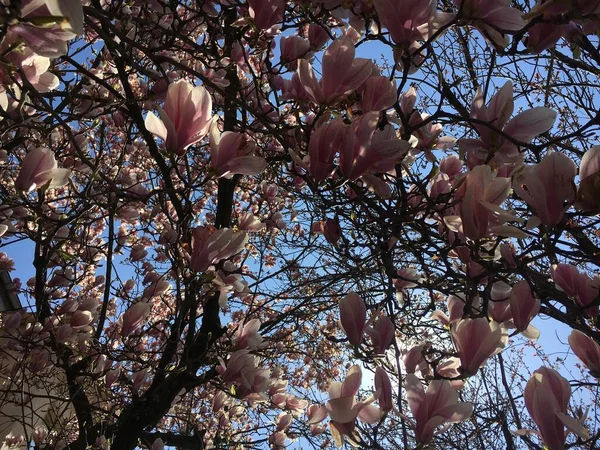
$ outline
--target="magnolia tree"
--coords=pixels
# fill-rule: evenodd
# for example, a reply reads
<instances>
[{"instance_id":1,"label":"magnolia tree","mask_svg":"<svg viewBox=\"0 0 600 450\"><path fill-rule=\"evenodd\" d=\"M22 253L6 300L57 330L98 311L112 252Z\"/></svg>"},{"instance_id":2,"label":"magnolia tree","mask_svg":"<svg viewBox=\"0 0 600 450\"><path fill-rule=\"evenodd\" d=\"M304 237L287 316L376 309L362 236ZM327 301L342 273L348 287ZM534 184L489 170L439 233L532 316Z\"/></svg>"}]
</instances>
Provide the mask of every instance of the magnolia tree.
<instances>
[{"instance_id":1,"label":"magnolia tree","mask_svg":"<svg viewBox=\"0 0 600 450\"><path fill-rule=\"evenodd\" d=\"M201 1L1 0L0 19L0 269L13 273L6 293L17 295L23 308L3 311L0 332L0 433L6 447L46 449L158 449L327 448L347 446L369 449L530 449L599 448L600 296L600 233L597 216L600 211L600 94L600 1L596 0L296 0ZM542 343L557 330L566 338L548 348Z\"/></svg>"}]
</instances>

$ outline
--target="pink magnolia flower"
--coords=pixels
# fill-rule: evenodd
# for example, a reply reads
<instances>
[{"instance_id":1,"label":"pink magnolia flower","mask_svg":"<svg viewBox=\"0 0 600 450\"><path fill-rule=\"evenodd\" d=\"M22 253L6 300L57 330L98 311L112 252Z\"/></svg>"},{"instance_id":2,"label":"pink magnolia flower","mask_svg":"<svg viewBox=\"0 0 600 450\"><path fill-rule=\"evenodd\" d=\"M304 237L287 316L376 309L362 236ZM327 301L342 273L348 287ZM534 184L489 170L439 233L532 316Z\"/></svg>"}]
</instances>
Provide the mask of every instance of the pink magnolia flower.
<instances>
[{"instance_id":1,"label":"pink magnolia flower","mask_svg":"<svg viewBox=\"0 0 600 450\"><path fill-rule=\"evenodd\" d=\"M580 422L567 415L569 401L571 394L571 388L567 380L554 370L545 367L541 367L533 373L525 388L524 395L526 408L539 429L544 444L551 450L563 450L566 438L565 425L572 431L585 439L590 438Z\"/></svg>"},{"instance_id":2,"label":"pink magnolia flower","mask_svg":"<svg viewBox=\"0 0 600 450\"><path fill-rule=\"evenodd\" d=\"M510 295L510 307L513 323L517 330L524 333L529 339L538 339L540 332L530 324L532 320L538 313L540 309L540 300L535 297L529 285L526 281L521 281L514 286Z\"/></svg>"},{"instance_id":3,"label":"pink magnolia flower","mask_svg":"<svg viewBox=\"0 0 600 450\"><path fill-rule=\"evenodd\" d=\"M54 58L67 53L67 42L79 35L83 34L83 26L84 20L82 4L81 0L22 0L21 5L21 15L24 20L20 21L9 27L6 37L6 42L16 42L21 38L30 49L40 56ZM51 16L67 19L63 21L59 19L54 23L46 23L37 27L34 19L38 17L46 18Z\"/></svg>"},{"instance_id":4,"label":"pink magnolia flower","mask_svg":"<svg viewBox=\"0 0 600 450\"><path fill-rule=\"evenodd\" d=\"M524 18L531 18L542 14L542 21L534 24L528 31L527 46L529 50L535 53L539 53L553 46L563 37L570 40L580 33L576 24L572 22L566 23L561 23L563 14L571 11L574 5L570 5L565 2L560 2L546 1L542 6L539 2Z\"/></svg>"},{"instance_id":5,"label":"pink magnolia flower","mask_svg":"<svg viewBox=\"0 0 600 450\"><path fill-rule=\"evenodd\" d=\"M379 316L373 326L374 327L367 327L365 331L370 337L374 350L375 354L384 354L392 343L395 337L395 329L394 324L390 318L386 316Z\"/></svg>"},{"instance_id":6,"label":"pink magnolia flower","mask_svg":"<svg viewBox=\"0 0 600 450\"><path fill-rule=\"evenodd\" d=\"M342 330L346 335L352 345L357 346L362 343L364 330L366 322L366 307L362 298L355 293L352 292L347 295L339 302L340 312L340 323Z\"/></svg>"},{"instance_id":7,"label":"pink magnolia flower","mask_svg":"<svg viewBox=\"0 0 600 450\"><path fill-rule=\"evenodd\" d=\"M308 148L310 161L309 167L309 171L311 175L317 182L321 182L330 176L334 167L334 158L338 149L343 143L345 128L342 117L339 117L334 120L317 128L312 132Z\"/></svg>"},{"instance_id":8,"label":"pink magnolia flower","mask_svg":"<svg viewBox=\"0 0 600 450\"><path fill-rule=\"evenodd\" d=\"M578 287L581 275L577 267L570 264L558 264L551 267L550 272L556 287L570 297L576 297L578 294Z\"/></svg>"},{"instance_id":9,"label":"pink magnolia flower","mask_svg":"<svg viewBox=\"0 0 600 450\"><path fill-rule=\"evenodd\" d=\"M297 75L304 91L310 100L320 105L333 105L343 97L359 88L373 73L373 66L371 60L354 57L355 53L354 43L347 37L340 37L333 42L325 52L322 59L322 78L319 83L309 62L304 59L299 59Z\"/></svg>"},{"instance_id":10,"label":"pink magnolia flower","mask_svg":"<svg viewBox=\"0 0 600 450\"><path fill-rule=\"evenodd\" d=\"M209 229L205 227L197 227L192 230L192 249L190 267L194 272L205 272L210 266L230 257L240 252L245 246L248 241L249 237L246 232L236 232L228 228L219 229L211 233Z\"/></svg>"},{"instance_id":11,"label":"pink magnolia flower","mask_svg":"<svg viewBox=\"0 0 600 450\"><path fill-rule=\"evenodd\" d=\"M9 99L7 95L6 89L4 86L0 86L0 110L3 112L7 112L8 110L9 103ZM4 118L0 116L0 121Z\"/></svg>"},{"instance_id":12,"label":"pink magnolia flower","mask_svg":"<svg viewBox=\"0 0 600 450\"><path fill-rule=\"evenodd\" d=\"M153 443L150 450L164 450L164 443L161 438L157 438Z\"/></svg>"},{"instance_id":13,"label":"pink magnolia flower","mask_svg":"<svg viewBox=\"0 0 600 450\"><path fill-rule=\"evenodd\" d=\"M445 423L456 423L464 421L472 415L473 407L471 403L458 403L458 394L448 380L433 380L425 391L421 382L414 374L408 374L405 379L405 388L410 409L416 422L416 440L421 444L426 444L430 442L437 427Z\"/></svg>"},{"instance_id":14,"label":"pink magnolia flower","mask_svg":"<svg viewBox=\"0 0 600 450\"><path fill-rule=\"evenodd\" d=\"M504 348L508 341L508 334L506 328L499 326L495 321L488 322L487 318L479 318L475 319L467 318L459 321L452 326L451 331L451 337L461 361L461 368L463 372L469 375L475 375L479 369L486 361L490 357L498 353Z\"/></svg>"},{"instance_id":15,"label":"pink magnolia flower","mask_svg":"<svg viewBox=\"0 0 600 450\"><path fill-rule=\"evenodd\" d=\"M465 236L473 240L478 240L487 236L491 230L490 225L500 224L513 217L507 215L498 207L507 198L510 191L510 178L496 177L489 165L481 165L475 167L468 172L463 182L456 192L454 198L459 201L458 210L460 221L460 227L456 231L462 232ZM445 222L449 224L447 217Z\"/></svg>"},{"instance_id":16,"label":"pink magnolia flower","mask_svg":"<svg viewBox=\"0 0 600 450\"><path fill-rule=\"evenodd\" d=\"M270 435L269 438L269 443L273 446L271 447L277 449L284 448L285 448L285 442L287 438L287 435L282 431L276 431L276 432Z\"/></svg>"},{"instance_id":17,"label":"pink magnolia flower","mask_svg":"<svg viewBox=\"0 0 600 450\"><path fill-rule=\"evenodd\" d=\"M399 291L412 288L417 287L422 277L422 275L413 267L406 268L402 268L397 270L397 274L399 277L394 279L393 283L395 288Z\"/></svg>"},{"instance_id":18,"label":"pink magnolia flower","mask_svg":"<svg viewBox=\"0 0 600 450\"><path fill-rule=\"evenodd\" d=\"M164 109L157 106L160 118L150 111L145 120L145 126L150 132L165 141L167 149L181 156L187 147L201 140L208 133L212 120L212 101L210 95L203 86L195 86L184 80L180 80L169 85L164 105Z\"/></svg>"},{"instance_id":19,"label":"pink magnolia flower","mask_svg":"<svg viewBox=\"0 0 600 450\"><path fill-rule=\"evenodd\" d=\"M587 151L582 158L579 170L580 185L577 194L577 199L575 206L582 211L597 212L600 208L600 146L596 146Z\"/></svg>"},{"instance_id":20,"label":"pink magnolia flower","mask_svg":"<svg viewBox=\"0 0 600 450\"><path fill-rule=\"evenodd\" d=\"M559 264L552 267L550 272L553 280L557 288L562 291L568 296L580 307L584 310L589 317L597 317L600 313L600 309L599 305L589 306L595 302L600 294L600 277L596 276L590 278L586 273L580 273L576 267L569 264Z\"/></svg>"},{"instance_id":21,"label":"pink magnolia flower","mask_svg":"<svg viewBox=\"0 0 600 450\"><path fill-rule=\"evenodd\" d=\"M289 62L294 61L304 56L310 49L310 42L306 39L299 36L286 36L281 38L280 42L281 56L281 60L284 62Z\"/></svg>"},{"instance_id":22,"label":"pink magnolia flower","mask_svg":"<svg viewBox=\"0 0 600 450\"><path fill-rule=\"evenodd\" d=\"M331 420L330 425L334 439L339 448L342 445L344 435L351 435L355 426L355 421L357 418L363 422L370 424L378 422L382 415L381 410L372 404L375 400L375 396L371 396L363 401L357 402L356 397L362 381L362 373L359 365L354 365L349 370L343 383L337 382L332 382L329 387L329 400L326 405L327 412Z\"/></svg>"},{"instance_id":23,"label":"pink magnolia flower","mask_svg":"<svg viewBox=\"0 0 600 450\"><path fill-rule=\"evenodd\" d=\"M255 148L255 144L246 134L238 132L228 132L220 133L217 122L215 120L210 127L210 147L211 157L210 166L216 173L218 177L231 178L234 174L251 175L255 175L259 174L266 169L267 164L264 158L252 155Z\"/></svg>"},{"instance_id":24,"label":"pink magnolia flower","mask_svg":"<svg viewBox=\"0 0 600 450\"><path fill-rule=\"evenodd\" d=\"M384 413L392 411L394 407L393 399L392 394L392 387L391 382L387 373L382 367L377 367L375 374L374 381L375 389L378 394L378 401L380 408Z\"/></svg>"},{"instance_id":25,"label":"pink magnolia flower","mask_svg":"<svg viewBox=\"0 0 600 450\"><path fill-rule=\"evenodd\" d=\"M412 374L418 371L423 375L421 376L427 376L431 374L431 368L429 364L425 358L423 354L424 349L429 345L427 344L420 344L412 347L407 351L402 360L407 374Z\"/></svg>"},{"instance_id":26,"label":"pink magnolia flower","mask_svg":"<svg viewBox=\"0 0 600 450\"><path fill-rule=\"evenodd\" d=\"M286 2L282 0L248 0L249 9L249 13L255 24L260 30L267 30L276 24L282 22L284 14Z\"/></svg>"},{"instance_id":27,"label":"pink magnolia flower","mask_svg":"<svg viewBox=\"0 0 600 450\"><path fill-rule=\"evenodd\" d=\"M250 232L256 232L261 230L267 226L260 221L257 217L250 213L244 212L239 215L238 220L238 225L240 230Z\"/></svg>"},{"instance_id":28,"label":"pink magnolia flower","mask_svg":"<svg viewBox=\"0 0 600 450\"><path fill-rule=\"evenodd\" d=\"M439 166L440 171L448 176L452 180L456 179L457 175L459 175L463 166L463 163L457 155L451 155L444 158L440 161Z\"/></svg>"},{"instance_id":29,"label":"pink magnolia flower","mask_svg":"<svg viewBox=\"0 0 600 450\"><path fill-rule=\"evenodd\" d=\"M265 393L268 389L268 384L270 379L270 375L269 371L258 367L258 358L250 353L248 349L242 349L233 353L226 364L222 361L217 370L225 382L229 382L234 383L238 386L237 393L243 398Z\"/></svg>"},{"instance_id":30,"label":"pink magnolia flower","mask_svg":"<svg viewBox=\"0 0 600 450\"><path fill-rule=\"evenodd\" d=\"M378 139L378 135L386 131L377 131L377 126L379 119L379 111L370 111L354 121L350 127L345 127L344 139L340 154L340 169L343 175L350 180L354 180L373 170L380 172L389 166L393 167L397 161L403 157L410 146L408 142L394 138L388 139L389 135L385 134L382 139Z\"/></svg>"},{"instance_id":31,"label":"pink magnolia flower","mask_svg":"<svg viewBox=\"0 0 600 450\"><path fill-rule=\"evenodd\" d=\"M510 7L510 0L454 0L454 4L462 10L462 16L473 21L475 25L481 32L486 39L490 40L493 45L500 47L504 47L509 44L505 33L515 32L520 30L525 26L525 22L522 17L523 13L517 9Z\"/></svg>"},{"instance_id":32,"label":"pink magnolia flower","mask_svg":"<svg viewBox=\"0 0 600 450\"><path fill-rule=\"evenodd\" d=\"M400 109L407 121L411 117L414 111L417 98L417 91L415 87L411 86L406 92L401 95L400 100Z\"/></svg>"},{"instance_id":33,"label":"pink magnolia flower","mask_svg":"<svg viewBox=\"0 0 600 450\"><path fill-rule=\"evenodd\" d=\"M488 304L488 313L491 318L498 323L506 322L512 320L512 315L510 302L511 286L501 281L493 283L490 295L490 300Z\"/></svg>"},{"instance_id":34,"label":"pink magnolia flower","mask_svg":"<svg viewBox=\"0 0 600 450\"><path fill-rule=\"evenodd\" d=\"M426 158L435 163L436 159L432 152L433 149L445 150L455 146L456 138L449 136L441 136L443 129L442 125L431 121L427 121L429 115L420 113L415 110L411 116L409 124L411 128L415 128L413 134L417 139L416 149L411 150L411 155L416 155L421 152L425 152Z\"/></svg>"},{"instance_id":35,"label":"pink magnolia flower","mask_svg":"<svg viewBox=\"0 0 600 450\"><path fill-rule=\"evenodd\" d=\"M342 230L340 226L338 217L331 219L327 219L324 224L323 234L328 243L333 244L338 242L342 235Z\"/></svg>"},{"instance_id":36,"label":"pink magnolia flower","mask_svg":"<svg viewBox=\"0 0 600 450\"><path fill-rule=\"evenodd\" d=\"M143 302L137 302L126 311L122 316L121 333L121 337L127 337L147 319L153 306L149 303Z\"/></svg>"},{"instance_id":37,"label":"pink magnolia flower","mask_svg":"<svg viewBox=\"0 0 600 450\"><path fill-rule=\"evenodd\" d=\"M598 32L598 21L593 17L600 12L600 4L598 0L548 1L538 0L536 6L523 18L532 19L542 16L542 21L534 24L529 30L529 37L527 41L528 48L532 51L538 53L553 46L563 36L568 42L574 42L582 34L592 34ZM573 19L567 23L562 23L566 18Z\"/></svg>"},{"instance_id":38,"label":"pink magnolia flower","mask_svg":"<svg viewBox=\"0 0 600 450\"><path fill-rule=\"evenodd\" d=\"M463 389L467 381L463 379L460 370L461 363L459 358L454 357L450 357L445 359L438 363L436 370L441 377L448 378L454 390L459 390Z\"/></svg>"},{"instance_id":39,"label":"pink magnolia flower","mask_svg":"<svg viewBox=\"0 0 600 450\"><path fill-rule=\"evenodd\" d=\"M451 295L447 297L446 304L447 302L448 316L442 310L437 310L432 313L431 318L437 320L442 324L449 327L453 323L459 321L463 317L464 313L465 302L463 293L458 295Z\"/></svg>"},{"instance_id":40,"label":"pink magnolia flower","mask_svg":"<svg viewBox=\"0 0 600 450\"><path fill-rule=\"evenodd\" d=\"M513 90L512 84L509 80L492 98L486 108L482 90L478 90L473 100L471 108L471 117L485 123L472 123L479 135L479 139L461 139L459 143L461 151L467 152L467 160L469 167L485 163L489 155L493 153L493 159L499 165L505 165L512 167L522 161L522 156L517 145L497 133L495 130L501 130L518 142L529 143L536 136L549 130L554 124L557 114L549 108L537 107L521 112L509 121L514 109Z\"/></svg>"},{"instance_id":41,"label":"pink magnolia flower","mask_svg":"<svg viewBox=\"0 0 600 450\"><path fill-rule=\"evenodd\" d=\"M381 111L389 109L395 104L398 99L398 96L396 88L392 82L386 77L382 76L372 76L365 81L362 97L362 108L363 112L374 111Z\"/></svg>"},{"instance_id":42,"label":"pink magnolia flower","mask_svg":"<svg viewBox=\"0 0 600 450\"><path fill-rule=\"evenodd\" d=\"M573 330L568 339L569 345L575 354L585 365L593 376L600 378L600 345L592 338L577 330Z\"/></svg>"},{"instance_id":43,"label":"pink magnolia flower","mask_svg":"<svg viewBox=\"0 0 600 450\"><path fill-rule=\"evenodd\" d=\"M322 48L330 39L330 35L326 27L320 23L311 23L308 27L307 35L310 45L311 50L317 50Z\"/></svg>"},{"instance_id":44,"label":"pink magnolia flower","mask_svg":"<svg viewBox=\"0 0 600 450\"><path fill-rule=\"evenodd\" d=\"M52 73L48 71L50 67L50 58L38 55L28 48L26 48L21 52L10 52L7 59L16 66L21 68L28 82L39 92L43 93L48 92L58 87L59 83L58 77Z\"/></svg>"},{"instance_id":45,"label":"pink magnolia flower","mask_svg":"<svg viewBox=\"0 0 600 450\"><path fill-rule=\"evenodd\" d=\"M383 26L389 31L391 39L399 46L407 48L416 41L422 40L427 38L429 24L435 11L435 4L433 0L413 0L406 2L401 2L393 0L374 0L373 3L380 21Z\"/></svg>"},{"instance_id":46,"label":"pink magnolia flower","mask_svg":"<svg viewBox=\"0 0 600 450\"><path fill-rule=\"evenodd\" d=\"M53 188L66 185L71 172L69 169L59 169L53 151L39 147L29 152L24 158L18 175L15 181L15 186L17 190L27 193L45 186L49 188Z\"/></svg>"},{"instance_id":47,"label":"pink magnolia flower","mask_svg":"<svg viewBox=\"0 0 600 450\"><path fill-rule=\"evenodd\" d=\"M263 339L259 332L261 323L259 319L253 319L238 327L233 337L233 341L235 342L237 348L240 349L248 348L252 350L256 350L262 345Z\"/></svg>"},{"instance_id":48,"label":"pink magnolia flower","mask_svg":"<svg viewBox=\"0 0 600 450\"><path fill-rule=\"evenodd\" d=\"M313 425L311 424L316 424L321 422L328 416L327 409L324 405L313 404L308 407L306 414L308 419L307 423Z\"/></svg>"},{"instance_id":49,"label":"pink magnolia flower","mask_svg":"<svg viewBox=\"0 0 600 450\"><path fill-rule=\"evenodd\" d=\"M543 224L551 226L560 223L565 212L575 199L574 177L577 173L577 169L573 161L564 154L555 152L544 157L540 163L532 166L524 166L513 175L513 188L516 194L532 206Z\"/></svg>"},{"instance_id":50,"label":"pink magnolia flower","mask_svg":"<svg viewBox=\"0 0 600 450\"><path fill-rule=\"evenodd\" d=\"M92 312L88 311L77 310L73 315L69 324L72 329L81 329L86 327L93 321L93 317Z\"/></svg>"}]
</instances>

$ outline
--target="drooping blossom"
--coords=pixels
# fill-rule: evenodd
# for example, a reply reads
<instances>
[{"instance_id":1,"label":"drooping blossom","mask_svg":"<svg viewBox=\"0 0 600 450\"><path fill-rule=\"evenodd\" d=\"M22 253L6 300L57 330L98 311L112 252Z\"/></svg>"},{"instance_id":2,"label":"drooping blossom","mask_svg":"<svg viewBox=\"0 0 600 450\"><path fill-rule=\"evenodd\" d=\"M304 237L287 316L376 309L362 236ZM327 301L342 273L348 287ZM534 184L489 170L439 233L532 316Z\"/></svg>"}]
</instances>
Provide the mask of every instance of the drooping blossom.
<instances>
[{"instance_id":1,"label":"drooping blossom","mask_svg":"<svg viewBox=\"0 0 600 450\"><path fill-rule=\"evenodd\" d=\"M528 37L526 43L529 50L535 53L539 53L553 46L563 37L568 40L574 39L581 32L573 21L566 23L562 23L563 14L571 12L574 6L572 2L561 2L545 1L543 5L540 0L538 0L536 6L523 18L530 19L540 15L543 17L537 19L533 26L528 29Z\"/></svg>"},{"instance_id":2,"label":"drooping blossom","mask_svg":"<svg viewBox=\"0 0 600 450\"><path fill-rule=\"evenodd\" d=\"M308 407L306 414L308 419L307 423L313 425L311 424L316 424L322 421L328 416L327 409L324 405L313 404Z\"/></svg>"},{"instance_id":3,"label":"drooping blossom","mask_svg":"<svg viewBox=\"0 0 600 450\"><path fill-rule=\"evenodd\" d=\"M466 384L466 380L462 376L460 369L461 363L460 359L455 357L449 357L439 362L436 368L437 373L442 377L448 379L455 390L459 390L463 389Z\"/></svg>"},{"instance_id":4,"label":"drooping blossom","mask_svg":"<svg viewBox=\"0 0 600 450\"><path fill-rule=\"evenodd\" d=\"M523 13L517 9L512 7L510 0L454 0L454 4L462 11L462 17L473 21L475 27L480 30L486 39L490 40L492 44L498 47L505 47L509 43L506 33L513 33L520 30L525 26L525 22L522 17Z\"/></svg>"},{"instance_id":5,"label":"drooping blossom","mask_svg":"<svg viewBox=\"0 0 600 450\"><path fill-rule=\"evenodd\" d=\"M590 317L597 317L600 312L600 308L596 302L600 294L600 278L596 275L592 278L585 273L580 273L578 269L574 266L569 264L559 264L552 266L550 272L553 280L557 288L562 291L570 298Z\"/></svg>"},{"instance_id":6,"label":"drooping blossom","mask_svg":"<svg viewBox=\"0 0 600 450\"><path fill-rule=\"evenodd\" d=\"M512 316L510 300L510 295L513 287L502 281L493 283L490 294L490 300L488 303L488 313L491 319L492 319L498 323L506 322L512 320Z\"/></svg>"},{"instance_id":7,"label":"drooping blossom","mask_svg":"<svg viewBox=\"0 0 600 450\"><path fill-rule=\"evenodd\" d=\"M570 297L576 297L578 294L578 288L581 281L581 275L577 267L570 264L558 264L553 266L550 270L551 275L556 287Z\"/></svg>"},{"instance_id":8,"label":"drooping blossom","mask_svg":"<svg viewBox=\"0 0 600 450\"><path fill-rule=\"evenodd\" d=\"M211 157L210 166L216 173L217 177L231 178L234 174L249 175L257 175L264 171L267 165L266 160L261 157L252 155L255 148L255 144L245 133L237 132L219 132L217 121L214 121L210 128L210 149Z\"/></svg>"},{"instance_id":9,"label":"drooping blossom","mask_svg":"<svg viewBox=\"0 0 600 450\"><path fill-rule=\"evenodd\" d=\"M579 172L580 183L577 193L577 199L575 205L579 210L590 212L597 212L600 208L600 146L595 146L588 150L584 155L581 161Z\"/></svg>"},{"instance_id":10,"label":"drooping blossom","mask_svg":"<svg viewBox=\"0 0 600 450\"><path fill-rule=\"evenodd\" d=\"M205 272L210 266L230 257L240 252L245 246L248 241L249 237L246 232L236 232L229 228L225 228L217 230L211 233L210 229L205 227L197 227L192 230L192 243L190 267L194 272Z\"/></svg>"},{"instance_id":11,"label":"drooping blossom","mask_svg":"<svg viewBox=\"0 0 600 450\"><path fill-rule=\"evenodd\" d=\"M340 37L333 42L325 52L322 59L322 79L318 82L310 63L305 59L299 59L298 64L298 77L304 91L310 100L320 105L332 105L348 94L360 87L373 73L373 66L371 60L354 57L355 52L354 44L349 37Z\"/></svg>"},{"instance_id":12,"label":"drooping blossom","mask_svg":"<svg viewBox=\"0 0 600 450\"><path fill-rule=\"evenodd\" d=\"M574 178L577 173L577 168L573 161L564 154L556 152L544 157L540 163L532 166L524 166L513 175L513 188L516 194L532 207L543 224L550 226L559 224L563 217L566 210L575 200Z\"/></svg>"},{"instance_id":13,"label":"drooping blossom","mask_svg":"<svg viewBox=\"0 0 600 450\"><path fill-rule=\"evenodd\" d=\"M449 326L453 323L459 321L463 317L465 304L464 294L460 294L456 295L449 295L446 301L448 312L447 316L442 310L436 310L431 314L431 318L437 320L445 326ZM475 304L479 302L479 298L472 302L472 307L476 307Z\"/></svg>"},{"instance_id":14,"label":"drooping blossom","mask_svg":"<svg viewBox=\"0 0 600 450\"><path fill-rule=\"evenodd\" d=\"M18 175L15 181L15 186L17 190L27 193L45 186L52 188L63 186L67 184L71 171L67 169L58 168L56 160L52 151L45 148L39 147L30 151L24 158Z\"/></svg>"},{"instance_id":15,"label":"drooping blossom","mask_svg":"<svg viewBox=\"0 0 600 450\"><path fill-rule=\"evenodd\" d=\"M528 50L539 53L553 46L562 37L568 41L574 44L581 35L594 34L598 31L598 22L596 17L600 10L600 4L597 0L549 1L538 0L535 6L524 18L534 21L534 25L529 30L529 37L527 41ZM564 24L566 18L571 19Z\"/></svg>"},{"instance_id":16,"label":"drooping blossom","mask_svg":"<svg viewBox=\"0 0 600 450\"><path fill-rule=\"evenodd\" d=\"M374 384L376 392L378 392L378 401L380 408L384 413L392 411L394 407L392 395L392 387L391 382L387 373L382 367L377 367L375 374L374 380Z\"/></svg>"},{"instance_id":17,"label":"drooping blossom","mask_svg":"<svg viewBox=\"0 0 600 450\"><path fill-rule=\"evenodd\" d=\"M281 59L283 62L287 62L294 61L304 56L310 49L310 42L306 39L299 36L285 36L280 39Z\"/></svg>"},{"instance_id":18,"label":"drooping blossom","mask_svg":"<svg viewBox=\"0 0 600 450\"><path fill-rule=\"evenodd\" d=\"M366 334L370 337L375 354L384 354L392 343L395 337L395 329L394 324L390 318L384 315L378 317L372 327L370 326L365 329Z\"/></svg>"},{"instance_id":19,"label":"drooping blossom","mask_svg":"<svg viewBox=\"0 0 600 450\"><path fill-rule=\"evenodd\" d=\"M429 344L425 344L415 345L408 350L403 357L402 361L405 367L406 374L412 374L418 371L420 372L422 376L427 376L432 373L431 368L429 364L425 358L423 354L424 350L428 347Z\"/></svg>"},{"instance_id":20,"label":"drooping blossom","mask_svg":"<svg viewBox=\"0 0 600 450\"><path fill-rule=\"evenodd\" d=\"M241 294L247 290L248 284L243 278L240 273L231 273L227 274L219 270L214 275L212 282L213 285L219 293L219 305L224 309L227 305L228 294L233 293L237 295ZM226 265L229 261L225 263Z\"/></svg>"},{"instance_id":21,"label":"drooping blossom","mask_svg":"<svg viewBox=\"0 0 600 450\"><path fill-rule=\"evenodd\" d=\"M362 298L355 293L351 292L344 297L339 303L340 311L340 323L342 330L346 335L352 345L357 346L361 344L366 323L366 307Z\"/></svg>"},{"instance_id":22,"label":"drooping blossom","mask_svg":"<svg viewBox=\"0 0 600 450\"><path fill-rule=\"evenodd\" d=\"M530 324L533 319L538 313L540 309L540 300L535 297L528 283L523 280L516 284L513 288L511 292L509 301L512 318L513 323L518 332L523 332L529 339L538 339L540 332Z\"/></svg>"},{"instance_id":23,"label":"drooping blossom","mask_svg":"<svg viewBox=\"0 0 600 450\"><path fill-rule=\"evenodd\" d=\"M568 405L571 394L571 388L569 382L553 369L542 367L533 373L525 388L524 395L526 408L539 429L542 440L549 450L564 450L566 436L565 427L586 440L589 436L581 423L568 415Z\"/></svg>"},{"instance_id":24,"label":"drooping blossom","mask_svg":"<svg viewBox=\"0 0 600 450\"><path fill-rule=\"evenodd\" d=\"M388 31L392 40L397 45L404 48L409 48L413 42L426 39L428 31L428 25L432 18L435 9L433 6L433 0L415 0L408 2L400 2L392 0L374 0L374 5L381 23Z\"/></svg>"},{"instance_id":25,"label":"drooping blossom","mask_svg":"<svg viewBox=\"0 0 600 450\"><path fill-rule=\"evenodd\" d=\"M318 50L322 48L330 39L330 35L326 27L321 23L311 23L308 27L307 35L310 45L311 50Z\"/></svg>"},{"instance_id":26,"label":"drooping blossom","mask_svg":"<svg viewBox=\"0 0 600 450\"><path fill-rule=\"evenodd\" d=\"M409 123L410 128L414 130L413 135L417 140L415 148L411 150L411 155L416 156L423 151L428 161L435 163L436 159L432 151L433 149L445 150L450 149L456 143L456 139L452 136L441 136L443 129L441 124L428 120L429 116L428 114L421 113L414 111L410 118Z\"/></svg>"},{"instance_id":27,"label":"drooping blossom","mask_svg":"<svg viewBox=\"0 0 600 450\"><path fill-rule=\"evenodd\" d=\"M451 155L442 159L439 164L439 170L448 176L450 180L455 180L460 173L463 166L463 163L457 155Z\"/></svg>"},{"instance_id":28,"label":"drooping blossom","mask_svg":"<svg viewBox=\"0 0 600 450\"><path fill-rule=\"evenodd\" d=\"M478 319L465 318L452 325L451 332L451 337L461 361L461 368L463 372L469 375L475 375L479 369L486 361L490 357L498 353L504 348L508 341L508 331L493 321L489 322L486 318L476 318Z\"/></svg>"},{"instance_id":29,"label":"drooping blossom","mask_svg":"<svg viewBox=\"0 0 600 450\"><path fill-rule=\"evenodd\" d=\"M473 414L473 404L464 402L458 403L459 396L448 380L433 380L425 391L421 382L414 374L408 374L405 379L405 388L410 409L416 422L416 440L421 444L428 444L434 436L434 432L437 427L446 423L457 423L466 420Z\"/></svg>"},{"instance_id":30,"label":"drooping blossom","mask_svg":"<svg viewBox=\"0 0 600 450\"><path fill-rule=\"evenodd\" d=\"M276 431L276 432L270 435L269 438L269 443L271 444L272 448L278 449L285 448L285 442L287 438L287 436L285 432L281 431Z\"/></svg>"},{"instance_id":31,"label":"drooping blossom","mask_svg":"<svg viewBox=\"0 0 600 450\"><path fill-rule=\"evenodd\" d=\"M394 286L397 290L401 290L406 289L417 287L420 280L421 280L422 276L415 267L409 267L405 268L397 269L398 278L394 278Z\"/></svg>"},{"instance_id":32,"label":"drooping blossom","mask_svg":"<svg viewBox=\"0 0 600 450\"><path fill-rule=\"evenodd\" d=\"M210 94L203 86L194 86L186 80L180 80L169 85L164 105L164 109L157 106L160 118L150 111L145 120L145 126L149 131L163 140L168 150L182 156L187 147L203 139L209 131L212 120L212 100Z\"/></svg>"},{"instance_id":33,"label":"drooping blossom","mask_svg":"<svg viewBox=\"0 0 600 450\"><path fill-rule=\"evenodd\" d=\"M585 365L589 370L591 374L597 378L600 378L600 345L592 338L577 330L573 330L568 338L569 345L575 354Z\"/></svg>"}]
</instances>

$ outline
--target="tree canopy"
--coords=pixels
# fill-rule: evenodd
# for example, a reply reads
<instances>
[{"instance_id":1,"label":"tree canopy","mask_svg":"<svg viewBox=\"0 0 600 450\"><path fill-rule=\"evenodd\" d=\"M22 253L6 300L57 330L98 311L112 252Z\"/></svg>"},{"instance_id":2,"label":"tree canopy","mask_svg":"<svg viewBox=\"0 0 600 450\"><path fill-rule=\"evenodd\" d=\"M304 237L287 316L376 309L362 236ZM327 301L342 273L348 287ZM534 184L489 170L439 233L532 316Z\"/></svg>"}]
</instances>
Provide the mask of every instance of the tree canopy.
<instances>
[{"instance_id":1,"label":"tree canopy","mask_svg":"<svg viewBox=\"0 0 600 450\"><path fill-rule=\"evenodd\" d=\"M208 0L1 0L0 9L0 249L2 313L0 329L0 437L6 447L67 450L332 448L345 446L366 449L592 449L600 447L600 319L600 142L600 0Z\"/></svg>"}]
</instances>

